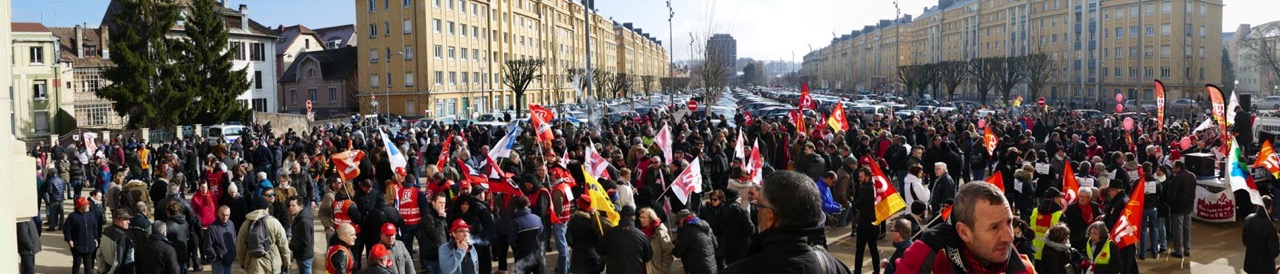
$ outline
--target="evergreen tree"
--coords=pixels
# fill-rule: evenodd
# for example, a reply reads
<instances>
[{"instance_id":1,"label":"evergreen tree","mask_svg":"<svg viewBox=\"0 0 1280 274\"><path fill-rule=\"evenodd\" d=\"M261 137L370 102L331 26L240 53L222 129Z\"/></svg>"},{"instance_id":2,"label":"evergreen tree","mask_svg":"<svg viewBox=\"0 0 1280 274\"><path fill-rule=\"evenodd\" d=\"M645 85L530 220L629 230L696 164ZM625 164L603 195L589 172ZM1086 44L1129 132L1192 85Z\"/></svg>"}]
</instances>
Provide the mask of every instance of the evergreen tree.
<instances>
[{"instance_id":1,"label":"evergreen tree","mask_svg":"<svg viewBox=\"0 0 1280 274\"><path fill-rule=\"evenodd\" d=\"M187 65L188 70L185 78L190 90L194 91L198 101L191 103L194 117L193 122L201 124L215 124L231 121L241 121L247 119L251 111L236 101L236 97L249 89L250 83L246 72L247 68L235 69L233 65L233 50L240 51L245 49L231 47L225 21L214 0L192 0L187 13L189 19L183 27L187 38L186 42L190 50L187 52L188 58L183 60Z\"/></svg>"},{"instance_id":2,"label":"evergreen tree","mask_svg":"<svg viewBox=\"0 0 1280 274\"><path fill-rule=\"evenodd\" d=\"M116 66L105 70L104 75L112 84L95 92L99 97L113 101L116 113L128 119L127 127L171 128L183 121L183 115L193 98L193 92L188 91L182 82L183 72L182 64L175 62L186 46L181 42L164 37L179 17L180 8L170 0L121 0L114 3L118 8L113 10L117 15L110 21L114 27L110 39L110 46Z\"/></svg>"}]
</instances>

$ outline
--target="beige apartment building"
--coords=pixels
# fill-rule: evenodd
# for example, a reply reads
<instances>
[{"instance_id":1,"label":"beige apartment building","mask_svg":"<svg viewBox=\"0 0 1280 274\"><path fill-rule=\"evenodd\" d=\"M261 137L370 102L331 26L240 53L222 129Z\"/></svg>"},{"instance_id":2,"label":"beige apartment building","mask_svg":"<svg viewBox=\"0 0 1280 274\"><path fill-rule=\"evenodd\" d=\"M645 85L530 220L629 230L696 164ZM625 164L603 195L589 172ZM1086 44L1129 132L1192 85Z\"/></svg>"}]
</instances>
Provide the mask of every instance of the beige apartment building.
<instances>
[{"instance_id":1,"label":"beige apartment building","mask_svg":"<svg viewBox=\"0 0 1280 274\"><path fill-rule=\"evenodd\" d=\"M886 53L898 56L902 64L925 64L943 61L967 61L974 58L998 56L1018 56L1041 53L1049 55L1054 61L1055 72L1047 88L1038 93L1050 100L1076 100L1090 103L1122 93L1127 98L1154 99L1152 79L1161 79L1166 85L1168 98L1194 98L1204 94L1204 84L1221 82L1222 0L1125 0L1107 1L1083 0L939 0L939 4L925 10L902 28L911 29L910 34L898 36L908 39L903 51ZM866 80L876 74L858 74L861 66L872 65L871 71L889 71L888 79L896 80L896 71L889 69L896 64L883 62L885 51L869 53L875 56L844 58L846 54L868 53L865 43L860 51L843 46L850 41L855 45L861 36L889 37L881 25L869 32L853 33L846 39L833 39L833 44L806 55L803 75L819 83L853 81L858 88L875 82ZM972 94L972 85L963 84L960 94ZM1026 94L1025 86L1019 86L1014 93ZM867 59L880 60L880 64L860 62Z\"/></svg>"},{"instance_id":2,"label":"beige apartment building","mask_svg":"<svg viewBox=\"0 0 1280 274\"><path fill-rule=\"evenodd\" d=\"M544 59L546 63L541 70L541 79L534 81L526 92L525 103L547 105L577 102L578 96L572 89L566 76L568 70L586 67L586 21L582 5L570 0L531 1L527 0L368 0L356 2L357 27L366 30L358 36L359 85L357 89L362 113L385 113L421 116L457 116L462 120L479 113L510 109L517 103L511 91L503 82L504 60L523 59ZM594 11L590 16L591 62L593 68L636 75L666 76L666 51L658 41L633 28L625 27Z\"/></svg>"},{"instance_id":3,"label":"beige apartment building","mask_svg":"<svg viewBox=\"0 0 1280 274\"><path fill-rule=\"evenodd\" d=\"M875 25L869 25L859 30L833 38L831 44L806 54L802 66L802 75L807 77L812 87L836 90L863 90L884 92L894 90L896 83L896 66L908 64L905 58L909 51L908 44L899 41L908 41L913 34L911 16L907 15L897 20L882 20Z\"/></svg>"}]
</instances>

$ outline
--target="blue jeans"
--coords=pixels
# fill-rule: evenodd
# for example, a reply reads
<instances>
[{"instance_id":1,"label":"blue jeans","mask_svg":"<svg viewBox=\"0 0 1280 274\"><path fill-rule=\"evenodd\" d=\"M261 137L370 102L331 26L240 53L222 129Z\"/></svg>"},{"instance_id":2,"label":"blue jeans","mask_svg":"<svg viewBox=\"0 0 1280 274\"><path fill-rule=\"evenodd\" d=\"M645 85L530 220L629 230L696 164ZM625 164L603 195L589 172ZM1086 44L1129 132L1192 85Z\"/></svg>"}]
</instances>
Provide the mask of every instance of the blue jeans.
<instances>
[{"instance_id":1,"label":"blue jeans","mask_svg":"<svg viewBox=\"0 0 1280 274\"><path fill-rule=\"evenodd\" d=\"M568 274L568 266L570 257L566 236L566 224L551 224L551 231L552 235L555 239L556 248L559 254L555 273L560 274Z\"/></svg>"},{"instance_id":2,"label":"blue jeans","mask_svg":"<svg viewBox=\"0 0 1280 274\"><path fill-rule=\"evenodd\" d=\"M212 268L212 273L215 274L231 274L232 272L232 267L229 265L224 266L216 262L211 264Z\"/></svg>"},{"instance_id":3,"label":"blue jeans","mask_svg":"<svg viewBox=\"0 0 1280 274\"><path fill-rule=\"evenodd\" d=\"M297 265L296 266L296 273L301 274L311 274L312 272L312 266L314 258L304 260L300 261L299 260Z\"/></svg>"},{"instance_id":4,"label":"blue jeans","mask_svg":"<svg viewBox=\"0 0 1280 274\"><path fill-rule=\"evenodd\" d=\"M1140 249L1137 251L1141 254L1149 250L1155 253L1164 248L1166 237L1164 219L1158 216L1156 208L1145 208L1143 215L1143 223Z\"/></svg>"}]
</instances>

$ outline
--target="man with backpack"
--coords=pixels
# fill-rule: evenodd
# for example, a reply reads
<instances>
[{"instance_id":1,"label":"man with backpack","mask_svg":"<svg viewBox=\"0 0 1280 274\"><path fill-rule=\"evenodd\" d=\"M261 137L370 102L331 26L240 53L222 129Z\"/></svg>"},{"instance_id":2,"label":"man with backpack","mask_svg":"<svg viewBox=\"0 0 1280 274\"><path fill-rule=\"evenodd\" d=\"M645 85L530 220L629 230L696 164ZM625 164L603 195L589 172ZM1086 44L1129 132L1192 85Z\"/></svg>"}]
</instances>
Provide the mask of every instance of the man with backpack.
<instances>
[{"instance_id":1,"label":"man with backpack","mask_svg":"<svg viewBox=\"0 0 1280 274\"><path fill-rule=\"evenodd\" d=\"M281 273L289 268L291 255L285 230L281 223L269 214L267 210L269 203L260 199L255 206L255 209L247 214L245 224L241 225L236 243L237 250L236 257L236 263L249 274Z\"/></svg>"},{"instance_id":2,"label":"man with backpack","mask_svg":"<svg viewBox=\"0 0 1280 274\"><path fill-rule=\"evenodd\" d=\"M134 273L134 246L129 234L130 221L133 217L127 209L116 209L112 215L112 225L108 227L103 231L95 258L95 269L100 273Z\"/></svg>"}]
</instances>

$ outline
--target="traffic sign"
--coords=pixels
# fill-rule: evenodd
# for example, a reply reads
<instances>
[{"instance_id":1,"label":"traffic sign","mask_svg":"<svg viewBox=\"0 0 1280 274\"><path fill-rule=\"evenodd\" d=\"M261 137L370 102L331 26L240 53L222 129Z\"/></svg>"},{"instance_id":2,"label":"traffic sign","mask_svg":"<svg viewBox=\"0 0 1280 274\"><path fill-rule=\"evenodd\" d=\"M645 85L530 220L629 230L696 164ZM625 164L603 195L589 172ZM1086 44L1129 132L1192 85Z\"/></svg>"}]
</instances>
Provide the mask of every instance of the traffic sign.
<instances>
[{"instance_id":1,"label":"traffic sign","mask_svg":"<svg viewBox=\"0 0 1280 274\"><path fill-rule=\"evenodd\" d=\"M697 101L693 100L689 100L686 104L689 111L694 111L697 109L698 105Z\"/></svg>"},{"instance_id":2,"label":"traffic sign","mask_svg":"<svg viewBox=\"0 0 1280 274\"><path fill-rule=\"evenodd\" d=\"M1046 105L1046 101L1044 97L1040 97L1039 99L1038 97L1038 104L1043 107L1044 106Z\"/></svg>"},{"instance_id":3,"label":"traffic sign","mask_svg":"<svg viewBox=\"0 0 1280 274\"><path fill-rule=\"evenodd\" d=\"M307 111L310 112L312 109L312 102L311 100L307 100L305 106Z\"/></svg>"},{"instance_id":4,"label":"traffic sign","mask_svg":"<svg viewBox=\"0 0 1280 274\"><path fill-rule=\"evenodd\" d=\"M315 120L314 116L314 112L310 111L308 111L307 114L307 118L309 122L314 122Z\"/></svg>"}]
</instances>

